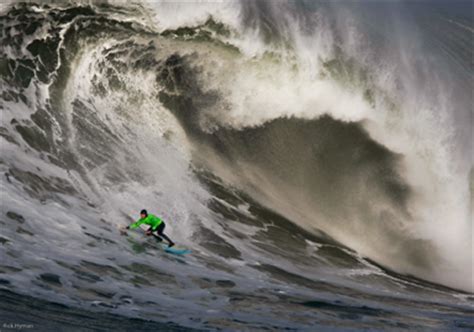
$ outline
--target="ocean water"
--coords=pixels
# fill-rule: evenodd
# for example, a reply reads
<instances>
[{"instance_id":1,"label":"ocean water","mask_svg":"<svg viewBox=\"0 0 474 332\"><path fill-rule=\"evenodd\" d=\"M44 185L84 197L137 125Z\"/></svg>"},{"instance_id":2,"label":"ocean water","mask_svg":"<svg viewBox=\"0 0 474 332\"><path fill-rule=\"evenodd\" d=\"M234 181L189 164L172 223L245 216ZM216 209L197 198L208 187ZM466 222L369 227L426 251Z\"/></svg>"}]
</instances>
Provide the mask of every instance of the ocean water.
<instances>
[{"instance_id":1,"label":"ocean water","mask_svg":"<svg viewBox=\"0 0 474 332\"><path fill-rule=\"evenodd\" d=\"M362 330L473 331L473 209L474 177L472 153L473 5L468 1L338 1L112 2L7 2L0 5L0 182L0 330L75 331L186 331L190 330L259 331L357 331ZM147 237L139 230L123 232L122 228L135 220L143 207L166 220L166 234L193 253L179 256L164 252L153 237Z\"/></svg>"}]
</instances>

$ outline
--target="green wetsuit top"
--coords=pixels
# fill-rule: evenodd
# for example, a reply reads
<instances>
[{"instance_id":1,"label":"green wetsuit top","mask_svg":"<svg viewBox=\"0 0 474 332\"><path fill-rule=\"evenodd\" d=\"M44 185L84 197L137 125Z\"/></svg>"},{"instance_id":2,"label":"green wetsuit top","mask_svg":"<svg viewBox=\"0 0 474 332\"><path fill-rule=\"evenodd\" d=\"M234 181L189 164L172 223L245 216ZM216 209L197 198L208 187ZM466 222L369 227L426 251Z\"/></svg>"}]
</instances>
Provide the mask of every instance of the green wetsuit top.
<instances>
[{"instance_id":1,"label":"green wetsuit top","mask_svg":"<svg viewBox=\"0 0 474 332\"><path fill-rule=\"evenodd\" d=\"M129 226L130 229L134 229L139 227L139 226L143 224L150 225L152 229L152 230L156 230L157 228L163 221L159 218L151 214L148 214L145 218L141 218L134 223L133 223L130 225Z\"/></svg>"}]
</instances>

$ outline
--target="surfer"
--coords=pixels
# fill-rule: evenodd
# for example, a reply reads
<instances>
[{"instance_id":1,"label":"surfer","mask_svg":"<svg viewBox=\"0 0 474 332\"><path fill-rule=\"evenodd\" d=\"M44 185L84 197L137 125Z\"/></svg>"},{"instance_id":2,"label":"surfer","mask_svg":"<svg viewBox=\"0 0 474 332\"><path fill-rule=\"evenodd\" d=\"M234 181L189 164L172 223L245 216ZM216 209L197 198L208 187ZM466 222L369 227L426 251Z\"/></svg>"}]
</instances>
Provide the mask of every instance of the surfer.
<instances>
[{"instance_id":1,"label":"surfer","mask_svg":"<svg viewBox=\"0 0 474 332\"><path fill-rule=\"evenodd\" d=\"M127 226L126 229L134 229L138 227L143 224L150 225L150 228L146 232L147 236L152 235L156 237L160 242L163 241L162 237L168 241L168 247L172 247L175 243L166 235L163 232L165 228L165 224L164 221L152 214L148 214L148 213L144 208L140 213L140 219L133 223ZM157 231L158 235L152 233Z\"/></svg>"}]
</instances>

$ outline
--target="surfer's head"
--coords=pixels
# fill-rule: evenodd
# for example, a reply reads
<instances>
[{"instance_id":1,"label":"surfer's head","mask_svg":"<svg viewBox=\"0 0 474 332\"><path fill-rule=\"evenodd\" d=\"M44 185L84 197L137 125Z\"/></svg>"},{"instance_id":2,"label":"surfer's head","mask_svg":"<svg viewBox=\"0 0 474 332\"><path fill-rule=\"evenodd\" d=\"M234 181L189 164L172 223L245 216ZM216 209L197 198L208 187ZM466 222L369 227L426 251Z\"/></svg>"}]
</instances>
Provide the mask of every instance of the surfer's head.
<instances>
[{"instance_id":1,"label":"surfer's head","mask_svg":"<svg viewBox=\"0 0 474 332\"><path fill-rule=\"evenodd\" d=\"M142 219L143 218L147 217L148 213L147 214L147 210L144 209L140 211L140 215Z\"/></svg>"}]
</instances>

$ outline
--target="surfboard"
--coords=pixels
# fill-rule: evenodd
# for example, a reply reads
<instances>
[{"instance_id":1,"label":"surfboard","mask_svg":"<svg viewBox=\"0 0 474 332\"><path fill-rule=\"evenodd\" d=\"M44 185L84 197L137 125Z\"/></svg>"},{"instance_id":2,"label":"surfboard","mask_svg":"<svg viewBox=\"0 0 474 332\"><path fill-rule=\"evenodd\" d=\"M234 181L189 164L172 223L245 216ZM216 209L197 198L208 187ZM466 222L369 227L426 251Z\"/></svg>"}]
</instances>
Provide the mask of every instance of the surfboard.
<instances>
[{"instance_id":1,"label":"surfboard","mask_svg":"<svg viewBox=\"0 0 474 332\"><path fill-rule=\"evenodd\" d=\"M178 255L182 255L186 254L191 253L191 250L184 248L176 246L170 247L169 248L167 244L160 242L159 241L159 245L163 248L165 252ZM158 238L159 238L158 236L153 233L153 237Z\"/></svg>"},{"instance_id":2,"label":"surfboard","mask_svg":"<svg viewBox=\"0 0 474 332\"><path fill-rule=\"evenodd\" d=\"M183 255L191 253L191 250L185 248L173 246L174 247L168 247L168 245L163 243L160 243L161 247L163 248L165 252L177 255Z\"/></svg>"}]
</instances>

